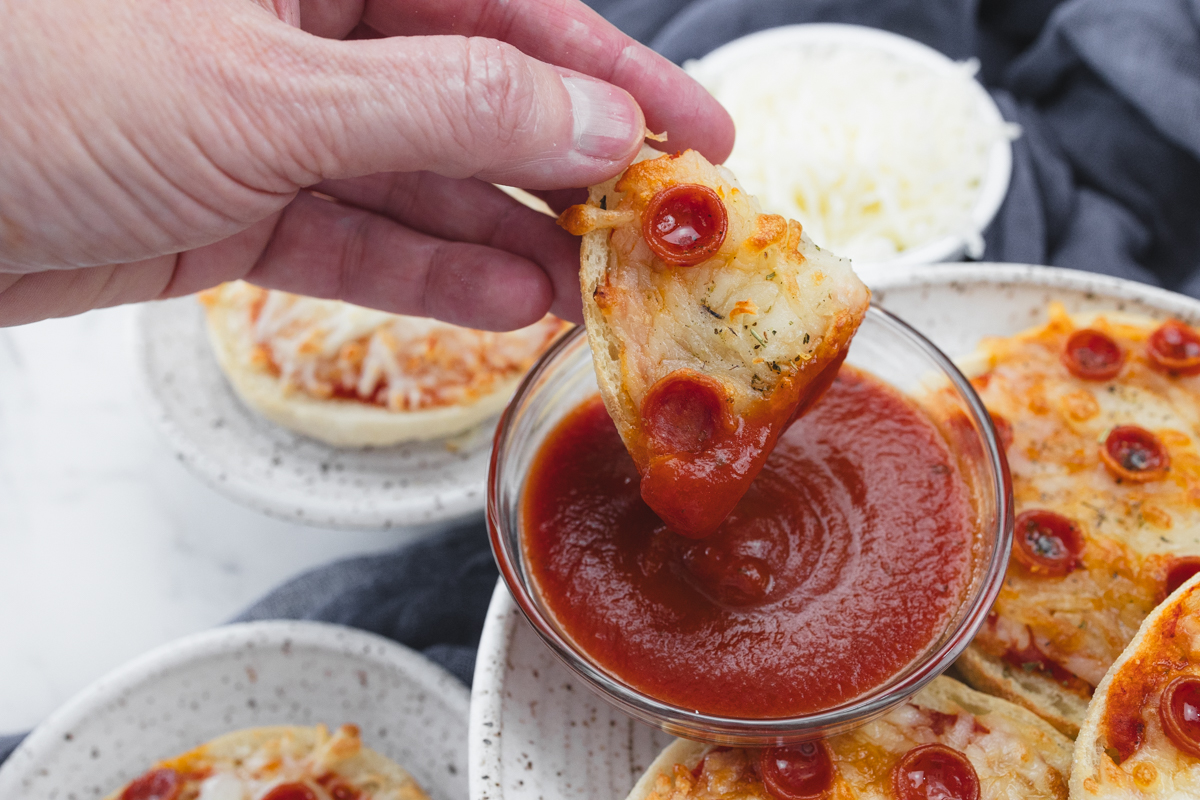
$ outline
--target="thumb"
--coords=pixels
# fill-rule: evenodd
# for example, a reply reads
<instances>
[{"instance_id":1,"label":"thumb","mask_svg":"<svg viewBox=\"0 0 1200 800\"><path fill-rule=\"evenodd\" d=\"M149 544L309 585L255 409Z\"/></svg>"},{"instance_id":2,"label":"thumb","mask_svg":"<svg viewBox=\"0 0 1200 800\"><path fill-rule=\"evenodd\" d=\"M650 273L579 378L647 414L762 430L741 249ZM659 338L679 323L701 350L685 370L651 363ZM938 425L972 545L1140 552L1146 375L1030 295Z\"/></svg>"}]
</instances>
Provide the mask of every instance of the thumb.
<instances>
[{"instance_id":1,"label":"thumb","mask_svg":"<svg viewBox=\"0 0 1200 800\"><path fill-rule=\"evenodd\" d=\"M288 30L287 34L300 49L300 61L293 61L268 114L273 141L286 144L276 152L295 163L283 165L319 180L388 172L430 171L453 178L472 177L535 189L585 186L606 180L632 161L645 132L643 115L633 96L609 83L540 62L497 40L451 36L413 37L348 41L325 40Z\"/></svg>"}]
</instances>

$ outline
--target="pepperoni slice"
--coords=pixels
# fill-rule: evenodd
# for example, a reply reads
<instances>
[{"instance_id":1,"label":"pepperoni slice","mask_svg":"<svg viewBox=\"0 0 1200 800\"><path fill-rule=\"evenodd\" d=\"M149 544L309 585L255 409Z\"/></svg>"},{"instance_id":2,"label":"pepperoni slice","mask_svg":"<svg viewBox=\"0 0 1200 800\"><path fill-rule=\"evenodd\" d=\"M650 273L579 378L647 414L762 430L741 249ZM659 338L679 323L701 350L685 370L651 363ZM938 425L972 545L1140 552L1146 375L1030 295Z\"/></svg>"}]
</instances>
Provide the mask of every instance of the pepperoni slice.
<instances>
[{"instance_id":1,"label":"pepperoni slice","mask_svg":"<svg viewBox=\"0 0 1200 800\"><path fill-rule=\"evenodd\" d=\"M1014 435L1011 423L1002 415L996 412L988 411L990 416L999 442L1002 450L1007 450L1012 444L1014 440Z\"/></svg>"},{"instance_id":2,"label":"pepperoni slice","mask_svg":"<svg viewBox=\"0 0 1200 800\"><path fill-rule=\"evenodd\" d=\"M182 787L182 783L178 774L172 768L153 769L128 785L121 795L119 800L175 800L180 794Z\"/></svg>"},{"instance_id":3,"label":"pepperoni slice","mask_svg":"<svg viewBox=\"0 0 1200 800\"><path fill-rule=\"evenodd\" d=\"M1104 333L1091 329L1080 329L1069 337L1061 357L1065 365L1072 374L1084 380L1101 381L1113 379L1119 373L1125 359L1125 354L1117 342Z\"/></svg>"},{"instance_id":4,"label":"pepperoni slice","mask_svg":"<svg viewBox=\"0 0 1200 800\"><path fill-rule=\"evenodd\" d=\"M1109 434L1100 449L1100 455L1104 464L1115 477L1139 483L1161 479L1166 473L1171 462L1165 446L1156 435L1139 426L1117 426Z\"/></svg>"},{"instance_id":5,"label":"pepperoni slice","mask_svg":"<svg viewBox=\"0 0 1200 800\"><path fill-rule=\"evenodd\" d=\"M303 783L285 783L277 786L270 790L261 800L317 800L317 795L309 786Z\"/></svg>"},{"instance_id":6,"label":"pepperoni slice","mask_svg":"<svg viewBox=\"0 0 1200 800\"><path fill-rule=\"evenodd\" d=\"M1159 707L1159 715L1164 731L1179 750L1193 757L1200 758L1200 678L1192 676L1178 676L1171 681L1164 690Z\"/></svg>"},{"instance_id":7,"label":"pepperoni slice","mask_svg":"<svg viewBox=\"0 0 1200 800\"><path fill-rule=\"evenodd\" d=\"M715 191L705 186L694 184L680 184L660 190L647 205L643 220L643 236L655 254L666 263L678 266L694 266L708 259L719 250L726 236L728 221L725 205Z\"/></svg>"},{"instance_id":8,"label":"pepperoni slice","mask_svg":"<svg viewBox=\"0 0 1200 800\"><path fill-rule=\"evenodd\" d=\"M1188 326L1177 320L1169 320L1151 334L1147 342L1147 351L1152 361L1160 367L1175 373L1188 376L1200 374L1200 336Z\"/></svg>"},{"instance_id":9,"label":"pepperoni slice","mask_svg":"<svg viewBox=\"0 0 1200 800\"><path fill-rule=\"evenodd\" d=\"M1019 514L1014 525L1013 557L1032 573L1052 577L1064 577L1079 565L1084 543L1083 537L1077 525L1069 518L1048 510L1030 510Z\"/></svg>"},{"instance_id":10,"label":"pepperoni slice","mask_svg":"<svg viewBox=\"0 0 1200 800\"><path fill-rule=\"evenodd\" d=\"M642 403L642 417L646 433L661 450L671 453L697 453L702 451L718 431L725 427L726 413L723 387L714 379L693 370L684 369L672 372L657 381L648 392Z\"/></svg>"},{"instance_id":11,"label":"pepperoni slice","mask_svg":"<svg viewBox=\"0 0 1200 800\"><path fill-rule=\"evenodd\" d=\"M892 792L896 800L980 800L980 785L976 770L963 753L941 744L927 744L908 751L895 766L891 774Z\"/></svg>"},{"instance_id":12,"label":"pepperoni slice","mask_svg":"<svg viewBox=\"0 0 1200 800\"><path fill-rule=\"evenodd\" d=\"M1172 558L1167 570L1162 597L1163 599L1172 594L1184 583L1198 572L1200 572L1200 556L1181 556Z\"/></svg>"},{"instance_id":13,"label":"pepperoni slice","mask_svg":"<svg viewBox=\"0 0 1200 800\"><path fill-rule=\"evenodd\" d=\"M812 800L825 797L833 787L834 773L831 755L826 744L820 741L812 741L787 746L764 749L759 756L759 770L764 784L770 793L779 800Z\"/></svg>"}]
</instances>

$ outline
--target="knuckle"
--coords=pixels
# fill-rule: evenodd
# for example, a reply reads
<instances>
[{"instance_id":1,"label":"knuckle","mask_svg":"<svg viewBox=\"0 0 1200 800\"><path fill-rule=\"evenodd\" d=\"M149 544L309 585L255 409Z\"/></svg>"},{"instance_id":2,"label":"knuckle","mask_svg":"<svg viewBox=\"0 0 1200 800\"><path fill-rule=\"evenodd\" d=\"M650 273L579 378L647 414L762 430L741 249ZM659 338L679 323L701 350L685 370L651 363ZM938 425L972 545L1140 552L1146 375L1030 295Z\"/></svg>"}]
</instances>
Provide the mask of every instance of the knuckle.
<instances>
[{"instance_id":1,"label":"knuckle","mask_svg":"<svg viewBox=\"0 0 1200 800\"><path fill-rule=\"evenodd\" d=\"M514 47L494 40L475 38L467 40L463 64L463 109L469 131L476 144L486 142L504 147L515 142L523 131L531 130L537 115L536 82L531 74L528 59Z\"/></svg>"}]
</instances>

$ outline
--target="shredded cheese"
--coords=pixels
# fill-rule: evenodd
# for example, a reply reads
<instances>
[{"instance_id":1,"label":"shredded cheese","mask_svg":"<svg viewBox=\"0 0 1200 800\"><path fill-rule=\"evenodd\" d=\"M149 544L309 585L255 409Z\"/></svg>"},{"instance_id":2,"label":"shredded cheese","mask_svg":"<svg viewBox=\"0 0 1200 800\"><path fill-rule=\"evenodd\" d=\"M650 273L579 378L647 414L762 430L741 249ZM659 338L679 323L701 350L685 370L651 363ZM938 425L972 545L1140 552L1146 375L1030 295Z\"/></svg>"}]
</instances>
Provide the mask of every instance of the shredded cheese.
<instances>
[{"instance_id":1,"label":"shredded cheese","mask_svg":"<svg viewBox=\"0 0 1200 800\"><path fill-rule=\"evenodd\" d=\"M813 241L855 261L879 262L954 233L966 237L973 256L982 255L982 241L971 216L985 178L991 148L998 141L1018 135L1018 128L981 117L979 89L972 81L978 62L959 63L957 69L937 70L864 44L813 42L770 45L734 66L693 60L684 67L728 109L737 127L737 142L727 165L767 210L800 221Z\"/></svg>"},{"instance_id":2,"label":"shredded cheese","mask_svg":"<svg viewBox=\"0 0 1200 800\"><path fill-rule=\"evenodd\" d=\"M320 399L338 397L379 405L394 411L410 411L471 403L524 372L568 324L549 315L533 325L516 331L500 333L469 329L430 319L396 315L335 301L310 298L235 282L204 294L205 302L231 304L245 313L246 339L252 358L278 376L288 391L298 391Z\"/></svg>"}]
</instances>

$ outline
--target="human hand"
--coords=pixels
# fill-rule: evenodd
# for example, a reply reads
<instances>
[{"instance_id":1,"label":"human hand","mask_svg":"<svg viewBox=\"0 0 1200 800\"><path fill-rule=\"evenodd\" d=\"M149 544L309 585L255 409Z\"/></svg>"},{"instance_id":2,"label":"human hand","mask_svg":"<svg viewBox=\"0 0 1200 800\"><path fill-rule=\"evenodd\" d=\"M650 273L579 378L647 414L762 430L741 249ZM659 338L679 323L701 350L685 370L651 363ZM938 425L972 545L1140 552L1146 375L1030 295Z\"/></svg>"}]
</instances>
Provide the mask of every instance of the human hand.
<instances>
[{"instance_id":1,"label":"human hand","mask_svg":"<svg viewBox=\"0 0 1200 800\"><path fill-rule=\"evenodd\" d=\"M733 146L733 123L717 103L678 68L629 39L575 0L178 0L0 0L0 285L0 326L121 303L181 295L232 279L483 328L505 329L531 323L548 311L579 320L578 241L486 182L552 190L598 183L622 170L636 154L645 128L669 132L672 149L693 148L720 162Z\"/></svg>"}]
</instances>

